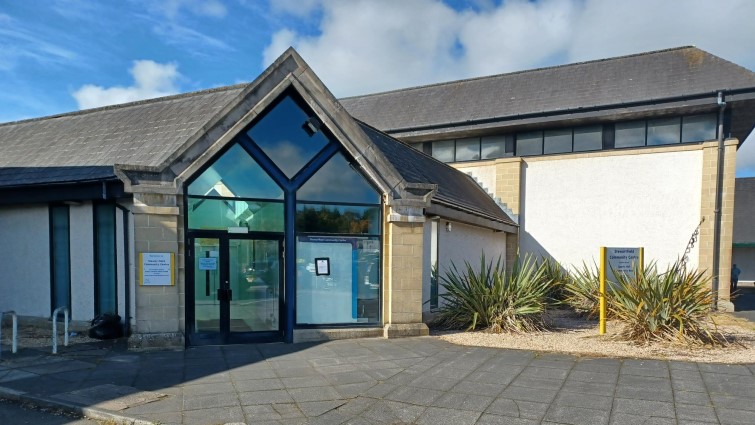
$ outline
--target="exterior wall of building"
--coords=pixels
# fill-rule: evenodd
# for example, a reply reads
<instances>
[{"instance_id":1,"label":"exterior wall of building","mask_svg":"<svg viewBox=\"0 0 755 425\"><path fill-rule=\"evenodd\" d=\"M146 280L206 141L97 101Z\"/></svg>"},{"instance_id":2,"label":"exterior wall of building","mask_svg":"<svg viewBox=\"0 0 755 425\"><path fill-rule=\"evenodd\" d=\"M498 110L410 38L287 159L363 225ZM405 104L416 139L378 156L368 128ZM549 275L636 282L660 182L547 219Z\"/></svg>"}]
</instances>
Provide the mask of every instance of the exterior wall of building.
<instances>
[{"instance_id":1,"label":"exterior wall of building","mask_svg":"<svg viewBox=\"0 0 755 425\"><path fill-rule=\"evenodd\" d=\"M525 160L523 186L524 212L522 221L521 251L552 256L565 266L578 266L584 261L597 261L599 246L644 246L646 261L657 260L661 267L673 262L682 255L689 239L700 220L700 201L702 156L700 150L692 151L647 153L642 151L626 154L617 151L615 155L584 155L532 158ZM697 252L690 254L690 265L697 266Z\"/></svg>"},{"instance_id":2,"label":"exterior wall of building","mask_svg":"<svg viewBox=\"0 0 755 425\"><path fill-rule=\"evenodd\" d=\"M20 205L8 207L0 207L0 236L4 242L0 246L0 289L3 293L0 297L0 311L14 310L18 315L47 317L51 315L50 256L50 241L49 214L47 205Z\"/></svg>"},{"instance_id":3,"label":"exterior wall of building","mask_svg":"<svg viewBox=\"0 0 755 425\"><path fill-rule=\"evenodd\" d=\"M470 263L475 269L479 269L480 257L484 252L487 262L496 262L499 258L504 262L508 262L507 251L507 234L503 232L495 232L491 230L441 219L438 224L438 232L437 236L438 250L439 276L444 276L455 264L459 271L465 270L465 261ZM429 244L432 239L431 234L431 226L429 222L424 225L425 241L423 265L423 311L430 311L429 301L431 289L431 248ZM439 285L439 294L444 293L441 285ZM450 232L447 228L447 223L451 223ZM442 305L442 299L439 299L439 305Z\"/></svg>"},{"instance_id":4,"label":"exterior wall of building","mask_svg":"<svg viewBox=\"0 0 755 425\"><path fill-rule=\"evenodd\" d=\"M384 336L393 337L417 335L426 335L428 331L427 327L422 323L424 238L424 216L409 217L401 216L408 221L388 219L384 222L383 253L383 259L382 316L384 324ZM391 217L390 207L386 207L384 217Z\"/></svg>"},{"instance_id":5,"label":"exterior wall of building","mask_svg":"<svg viewBox=\"0 0 755 425\"><path fill-rule=\"evenodd\" d=\"M719 299L729 300L733 234L736 155L736 147L738 143L735 139L730 139L725 142L721 221L720 248L719 268L718 272L719 282ZM709 271L709 276L713 277L714 239L714 233L716 193L716 175L718 156L718 142L710 142L702 145L703 155L703 163L700 214L706 221L701 225L699 245L700 246L699 263L701 267Z\"/></svg>"},{"instance_id":6,"label":"exterior wall of building","mask_svg":"<svg viewBox=\"0 0 755 425\"><path fill-rule=\"evenodd\" d=\"M137 193L131 210L133 214L134 254L137 264L141 253L173 253L175 257L175 284L171 286L142 286L138 274L133 282L135 286L135 320L134 333L139 335L129 341L133 347L163 345L183 345L185 277L183 270L183 250L178 249L184 245L179 238L178 228L182 226L181 218L177 204L177 197L173 195L145 194Z\"/></svg>"},{"instance_id":7,"label":"exterior wall of building","mask_svg":"<svg viewBox=\"0 0 755 425\"><path fill-rule=\"evenodd\" d=\"M73 320L87 321L92 319L94 315L94 288L95 284L94 267L94 244L93 208L91 203L85 203L78 205L72 205L69 210L70 214L71 278L71 312Z\"/></svg>"}]
</instances>

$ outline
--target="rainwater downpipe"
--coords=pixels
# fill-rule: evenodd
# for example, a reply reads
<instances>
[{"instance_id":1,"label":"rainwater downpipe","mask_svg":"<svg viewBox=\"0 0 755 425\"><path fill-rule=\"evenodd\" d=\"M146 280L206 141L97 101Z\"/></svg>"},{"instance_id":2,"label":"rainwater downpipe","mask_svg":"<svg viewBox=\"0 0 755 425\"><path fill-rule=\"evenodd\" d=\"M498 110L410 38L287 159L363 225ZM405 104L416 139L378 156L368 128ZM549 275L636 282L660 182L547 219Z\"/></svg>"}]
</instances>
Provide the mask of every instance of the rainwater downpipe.
<instances>
[{"instance_id":1,"label":"rainwater downpipe","mask_svg":"<svg viewBox=\"0 0 755 425\"><path fill-rule=\"evenodd\" d=\"M715 312L718 308L718 295L720 283L719 279L720 265L720 248L721 230L722 202L724 163L724 112L726 105L723 91L719 91L717 97L717 102L719 109L717 139L718 143L717 156L715 198L714 219L713 264L712 294L713 298L712 308Z\"/></svg>"},{"instance_id":2,"label":"rainwater downpipe","mask_svg":"<svg viewBox=\"0 0 755 425\"><path fill-rule=\"evenodd\" d=\"M124 336L128 337L130 334L131 308L130 291L131 293L130 282L130 274L131 260L129 238L130 234L129 219L129 209L115 202L115 206L122 211L123 229L123 233L124 259L125 263L124 284L125 289L124 294L125 307Z\"/></svg>"}]
</instances>

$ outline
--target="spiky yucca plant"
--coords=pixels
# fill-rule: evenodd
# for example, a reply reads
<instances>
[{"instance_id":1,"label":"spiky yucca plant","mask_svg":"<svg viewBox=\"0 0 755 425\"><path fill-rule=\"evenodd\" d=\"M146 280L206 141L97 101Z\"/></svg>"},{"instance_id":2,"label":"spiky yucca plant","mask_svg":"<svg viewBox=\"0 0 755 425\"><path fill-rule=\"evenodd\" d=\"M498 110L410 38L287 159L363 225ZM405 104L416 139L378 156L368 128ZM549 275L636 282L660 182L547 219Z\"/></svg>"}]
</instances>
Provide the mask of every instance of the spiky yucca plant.
<instances>
[{"instance_id":1,"label":"spiky yucca plant","mask_svg":"<svg viewBox=\"0 0 755 425\"><path fill-rule=\"evenodd\" d=\"M445 291L440 295L443 301L434 324L445 328L470 330L483 329L493 332L524 332L544 329L543 315L547 306L547 297L550 287L550 282L543 278L544 271L528 256L521 260L517 260L510 273L506 272L500 256L495 264L491 261L487 263L484 252L481 256L479 269L475 269L467 261L461 272L454 263L441 279L441 285Z\"/></svg>"},{"instance_id":2,"label":"spiky yucca plant","mask_svg":"<svg viewBox=\"0 0 755 425\"><path fill-rule=\"evenodd\" d=\"M570 275L570 277L563 286L564 303L570 307L578 314L585 316L589 319L599 316L599 289L600 271L597 265L590 266L583 262L581 268L575 268Z\"/></svg>"},{"instance_id":3,"label":"spiky yucca plant","mask_svg":"<svg viewBox=\"0 0 755 425\"><path fill-rule=\"evenodd\" d=\"M609 294L609 311L618 319L624 322L625 326L616 337L640 343L654 341L674 341L691 344L727 345L726 339L710 320L712 301L712 295L709 289L709 279L700 271L687 269L681 262L677 261L660 274L654 261L645 269L639 268L627 275L617 274L617 286Z\"/></svg>"},{"instance_id":4,"label":"spiky yucca plant","mask_svg":"<svg viewBox=\"0 0 755 425\"><path fill-rule=\"evenodd\" d=\"M548 294L549 302L553 305L557 305L563 302L565 295L564 287L565 287L571 278L567 270L564 269L556 260L551 257L546 257L541 260L540 267L543 272L542 278L550 282L550 289Z\"/></svg>"}]
</instances>

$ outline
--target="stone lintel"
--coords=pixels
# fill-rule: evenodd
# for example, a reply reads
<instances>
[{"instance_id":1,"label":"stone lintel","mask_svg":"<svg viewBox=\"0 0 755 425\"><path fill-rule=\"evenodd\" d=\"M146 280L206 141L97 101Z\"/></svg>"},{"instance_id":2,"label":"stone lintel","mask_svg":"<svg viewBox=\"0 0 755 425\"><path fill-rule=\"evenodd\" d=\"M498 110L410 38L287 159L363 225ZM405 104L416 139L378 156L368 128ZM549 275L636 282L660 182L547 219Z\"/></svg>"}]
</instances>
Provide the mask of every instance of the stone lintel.
<instances>
[{"instance_id":1,"label":"stone lintel","mask_svg":"<svg viewBox=\"0 0 755 425\"><path fill-rule=\"evenodd\" d=\"M413 206L391 205L387 220L389 222L399 222L422 223L426 220L423 207Z\"/></svg>"}]
</instances>

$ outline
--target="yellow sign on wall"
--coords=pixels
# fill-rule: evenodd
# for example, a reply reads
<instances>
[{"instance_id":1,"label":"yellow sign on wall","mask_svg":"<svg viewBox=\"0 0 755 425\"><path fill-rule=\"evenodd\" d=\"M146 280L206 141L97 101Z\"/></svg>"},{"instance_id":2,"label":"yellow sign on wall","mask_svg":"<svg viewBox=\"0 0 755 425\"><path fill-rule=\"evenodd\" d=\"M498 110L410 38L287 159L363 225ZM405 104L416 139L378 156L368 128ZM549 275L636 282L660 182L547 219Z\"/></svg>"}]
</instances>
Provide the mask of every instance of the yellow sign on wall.
<instances>
[{"instance_id":1,"label":"yellow sign on wall","mask_svg":"<svg viewBox=\"0 0 755 425\"><path fill-rule=\"evenodd\" d=\"M139 271L140 285L145 286L173 286L175 283L174 269L175 271L175 253L149 253L143 252L139 254Z\"/></svg>"}]
</instances>

